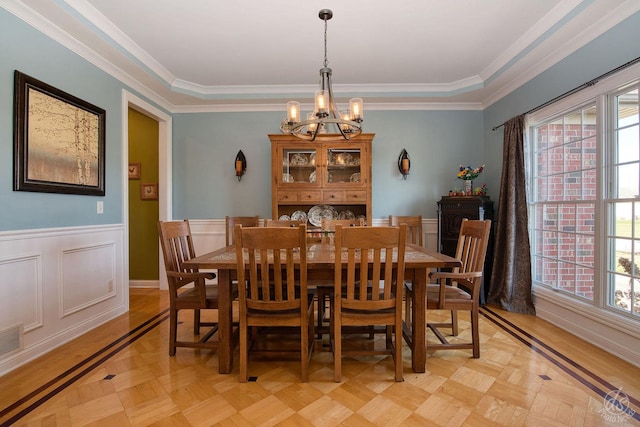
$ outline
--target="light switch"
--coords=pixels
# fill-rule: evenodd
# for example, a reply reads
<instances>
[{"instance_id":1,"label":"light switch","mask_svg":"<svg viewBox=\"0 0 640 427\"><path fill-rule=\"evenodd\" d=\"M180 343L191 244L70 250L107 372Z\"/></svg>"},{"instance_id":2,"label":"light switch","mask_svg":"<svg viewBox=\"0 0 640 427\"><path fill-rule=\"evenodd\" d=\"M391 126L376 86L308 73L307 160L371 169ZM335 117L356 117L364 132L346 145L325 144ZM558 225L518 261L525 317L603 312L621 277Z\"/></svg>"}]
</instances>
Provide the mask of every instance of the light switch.
<instances>
[{"instance_id":1,"label":"light switch","mask_svg":"<svg viewBox=\"0 0 640 427\"><path fill-rule=\"evenodd\" d=\"M97 214L103 214L104 210L103 201L98 201L97 204Z\"/></svg>"}]
</instances>

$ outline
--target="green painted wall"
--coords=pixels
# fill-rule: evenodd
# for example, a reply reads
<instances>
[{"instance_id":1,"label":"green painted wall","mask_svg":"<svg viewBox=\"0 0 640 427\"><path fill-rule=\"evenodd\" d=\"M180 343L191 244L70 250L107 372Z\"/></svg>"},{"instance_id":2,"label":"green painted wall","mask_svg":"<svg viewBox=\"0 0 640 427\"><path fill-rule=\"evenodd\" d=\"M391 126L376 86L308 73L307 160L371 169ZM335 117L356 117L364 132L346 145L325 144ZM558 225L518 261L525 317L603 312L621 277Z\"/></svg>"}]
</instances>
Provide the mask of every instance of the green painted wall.
<instances>
[{"instance_id":1,"label":"green painted wall","mask_svg":"<svg viewBox=\"0 0 640 427\"><path fill-rule=\"evenodd\" d=\"M158 147L159 127L156 121L130 108L128 114L129 125L128 134L129 138L128 149L129 162L141 163L141 179L129 179L129 280L159 280L159 262L158 258L159 244L157 229L157 223L159 216L159 207L158 200L141 200L141 183L158 183L159 173L159 152Z\"/></svg>"}]
</instances>

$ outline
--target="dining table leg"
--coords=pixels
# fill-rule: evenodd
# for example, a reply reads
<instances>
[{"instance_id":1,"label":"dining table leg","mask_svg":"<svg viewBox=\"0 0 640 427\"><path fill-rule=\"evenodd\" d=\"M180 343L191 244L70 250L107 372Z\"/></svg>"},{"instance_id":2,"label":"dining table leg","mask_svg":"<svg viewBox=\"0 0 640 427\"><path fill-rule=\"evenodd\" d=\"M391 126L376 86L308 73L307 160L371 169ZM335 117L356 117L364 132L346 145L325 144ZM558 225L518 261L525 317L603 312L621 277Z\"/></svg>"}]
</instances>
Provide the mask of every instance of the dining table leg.
<instances>
[{"instance_id":1,"label":"dining table leg","mask_svg":"<svg viewBox=\"0 0 640 427\"><path fill-rule=\"evenodd\" d=\"M411 329L412 341L412 368L415 373L424 373L426 370L426 300L427 278L427 269L423 268L416 268L413 280L413 290L414 294L412 300L412 325Z\"/></svg>"},{"instance_id":2,"label":"dining table leg","mask_svg":"<svg viewBox=\"0 0 640 427\"><path fill-rule=\"evenodd\" d=\"M217 274L218 278L218 317L218 339L219 341L217 351L218 355L219 369L219 374L227 374L231 373L233 366L233 333L232 310L231 285L230 270L219 269Z\"/></svg>"}]
</instances>

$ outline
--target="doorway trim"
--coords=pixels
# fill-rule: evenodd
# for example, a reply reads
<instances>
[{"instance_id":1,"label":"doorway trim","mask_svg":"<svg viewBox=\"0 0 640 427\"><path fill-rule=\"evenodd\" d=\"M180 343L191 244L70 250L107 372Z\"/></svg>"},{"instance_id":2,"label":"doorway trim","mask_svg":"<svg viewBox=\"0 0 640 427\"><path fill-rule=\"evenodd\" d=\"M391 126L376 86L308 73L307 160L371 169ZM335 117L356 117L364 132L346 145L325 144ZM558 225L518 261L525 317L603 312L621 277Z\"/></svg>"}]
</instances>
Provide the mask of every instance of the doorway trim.
<instances>
[{"instance_id":1,"label":"doorway trim","mask_svg":"<svg viewBox=\"0 0 640 427\"><path fill-rule=\"evenodd\" d=\"M146 116L158 121L159 129L158 143L159 153L159 183L158 188L159 220L165 221L172 220L172 117L137 96L123 89L122 94L122 144L121 148L122 152L122 215L124 223L124 276L127 281L128 290L129 272L129 217L128 194L128 109L131 108ZM164 264L161 252L157 254L159 261L159 288L165 290L169 288L164 270ZM128 291L125 297L128 305Z\"/></svg>"}]
</instances>

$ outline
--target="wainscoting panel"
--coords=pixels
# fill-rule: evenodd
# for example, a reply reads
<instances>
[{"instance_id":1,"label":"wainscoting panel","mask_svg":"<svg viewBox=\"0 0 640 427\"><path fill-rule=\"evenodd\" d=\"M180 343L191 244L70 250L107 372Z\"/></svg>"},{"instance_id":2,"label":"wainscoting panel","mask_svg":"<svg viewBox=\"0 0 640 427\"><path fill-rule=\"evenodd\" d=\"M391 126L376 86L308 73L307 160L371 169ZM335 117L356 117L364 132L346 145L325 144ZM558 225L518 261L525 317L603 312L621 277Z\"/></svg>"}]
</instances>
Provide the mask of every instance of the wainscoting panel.
<instances>
[{"instance_id":1,"label":"wainscoting panel","mask_svg":"<svg viewBox=\"0 0 640 427\"><path fill-rule=\"evenodd\" d=\"M0 302L10 302L0 312L0 329L22 323L25 333L43 326L42 287L42 255L37 253L11 258L0 259L0 278L11 278L11 280L1 280L0 285Z\"/></svg>"},{"instance_id":2,"label":"wainscoting panel","mask_svg":"<svg viewBox=\"0 0 640 427\"><path fill-rule=\"evenodd\" d=\"M124 239L124 228L122 224L109 225L0 232L0 331L22 325L21 348L6 354L0 354L0 376L41 355L128 311L128 282L125 278Z\"/></svg>"},{"instance_id":3,"label":"wainscoting panel","mask_svg":"<svg viewBox=\"0 0 640 427\"><path fill-rule=\"evenodd\" d=\"M89 247L85 247L63 250L61 254L61 263L60 270L62 274L60 294L60 309L61 317L67 316L116 295L114 287L116 268L115 262L116 250L115 242L110 242Z\"/></svg>"},{"instance_id":4,"label":"wainscoting panel","mask_svg":"<svg viewBox=\"0 0 640 427\"><path fill-rule=\"evenodd\" d=\"M224 247L226 242L225 223L225 219L215 219L211 220L189 220L194 242L194 249L198 255L202 254Z\"/></svg>"}]
</instances>

